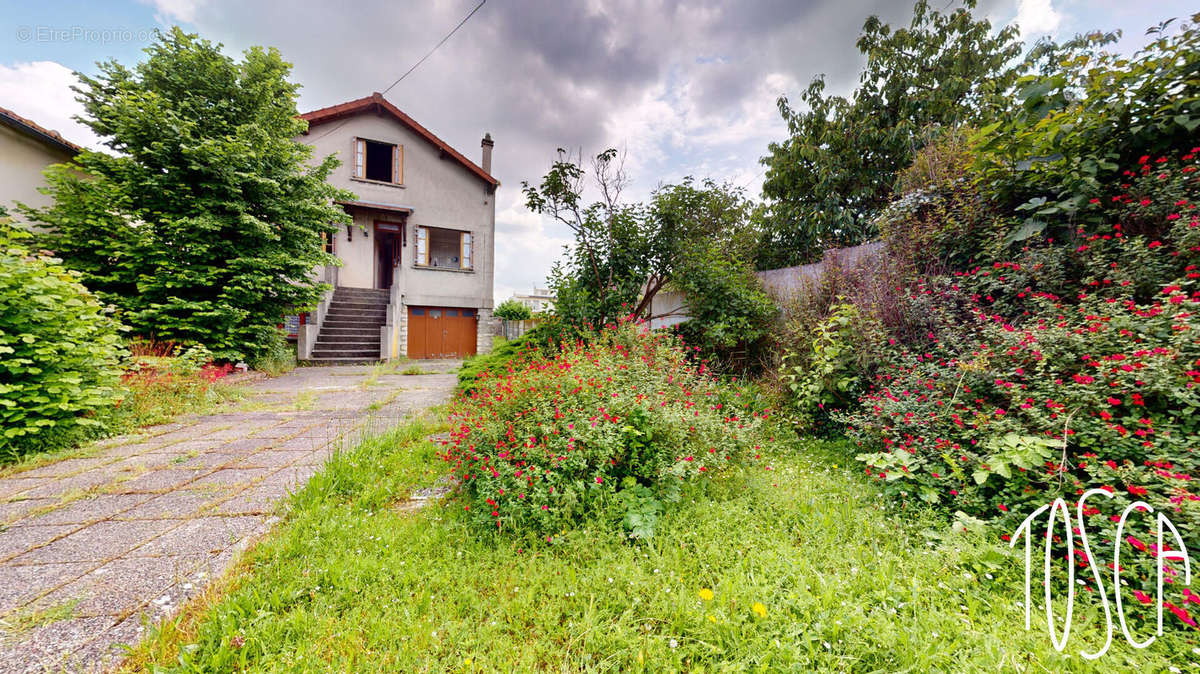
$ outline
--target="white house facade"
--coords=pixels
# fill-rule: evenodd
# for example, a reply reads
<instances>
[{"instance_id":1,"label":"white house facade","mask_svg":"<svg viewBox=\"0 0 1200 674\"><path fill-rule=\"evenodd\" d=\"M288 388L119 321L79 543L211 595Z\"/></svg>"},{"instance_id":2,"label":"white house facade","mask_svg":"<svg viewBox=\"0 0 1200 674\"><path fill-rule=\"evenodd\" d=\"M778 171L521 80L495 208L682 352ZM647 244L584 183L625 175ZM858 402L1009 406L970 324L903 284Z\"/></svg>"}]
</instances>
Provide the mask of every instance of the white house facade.
<instances>
[{"instance_id":1,"label":"white house facade","mask_svg":"<svg viewBox=\"0 0 1200 674\"><path fill-rule=\"evenodd\" d=\"M480 165L471 161L377 94L304 114L310 129L297 140L313 147L315 158L336 154L342 162L328 181L357 195L355 199L338 202L353 217L353 225L341 228L328 244L342 265L317 271L335 287L316 310L306 315L298 329L298 349L301 360L358 360L395 358L458 358L490 350L494 265L495 199L499 183L491 174L491 136L482 138Z\"/></svg>"},{"instance_id":2,"label":"white house facade","mask_svg":"<svg viewBox=\"0 0 1200 674\"><path fill-rule=\"evenodd\" d=\"M0 206L8 210L10 216L19 219L19 215L13 210L18 202L35 207L49 206L52 202L51 197L38 191L46 185L42 171L50 165L69 161L81 151L80 147L64 139L58 132L47 129L7 109L0 108Z\"/></svg>"}]
</instances>

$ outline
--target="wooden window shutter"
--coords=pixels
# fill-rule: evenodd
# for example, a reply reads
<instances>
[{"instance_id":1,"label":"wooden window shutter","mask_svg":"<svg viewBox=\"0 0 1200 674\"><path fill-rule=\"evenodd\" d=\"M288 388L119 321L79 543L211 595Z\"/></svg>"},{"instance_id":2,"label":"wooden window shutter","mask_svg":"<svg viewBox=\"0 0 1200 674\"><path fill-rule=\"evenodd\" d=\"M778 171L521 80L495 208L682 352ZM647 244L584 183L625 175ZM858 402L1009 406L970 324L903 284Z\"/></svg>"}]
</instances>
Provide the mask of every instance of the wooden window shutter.
<instances>
[{"instance_id":1,"label":"wooden window shutter","mask_svg":"<svg viewBox=\"0 0 1200 674\"><path fill-rule=\"evenodd\" d=\"M365 140L359 138L355 138L355 151L353 165L353 177L363 178L365 174Z\"/></svg>"},{"instance_id":2,"label":"wooden window shutter","mask_svg":"<svg viewBox=\"0 0 1200 674\"><path fill-rule=\"evenodd\" d=\"M467 232L463 232L460 236L460 268L465 269L472 269L472 263L471 234Z\"/></svg>"},{"instance_id":3,"label":"wooden window shutter","mask_svg":"<svg viewBox=\"0 0 1200 674\"><path fill-rule=\"evenodd\" d=\"M416 263L422 265L429 265L428 252L428 233L426 227L417 227L415 231L416 235Z\"/></svg>"},{"instance_id":4,"label":"wooden window shutter","mask_svg":"<svg viewBox=\"0 0 1200 674\"><path fill-rule=\"evenodd\" d=\"M392 182L396 184L403 184L403 145L395 145L393 148L393 159Z\"/></svg>"}]
</instances>

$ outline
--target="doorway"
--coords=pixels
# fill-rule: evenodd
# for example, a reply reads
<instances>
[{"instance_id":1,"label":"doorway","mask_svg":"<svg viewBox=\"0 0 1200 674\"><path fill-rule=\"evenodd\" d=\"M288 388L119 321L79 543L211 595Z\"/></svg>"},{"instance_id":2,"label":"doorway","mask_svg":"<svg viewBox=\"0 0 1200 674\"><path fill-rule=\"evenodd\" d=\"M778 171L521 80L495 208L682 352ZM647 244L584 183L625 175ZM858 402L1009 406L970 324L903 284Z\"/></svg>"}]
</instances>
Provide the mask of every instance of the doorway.
<instances>
[{"instance_id":1,"label":"doorway","mask_svg":"<svg viewBox=\"0 0 1200 674\"><path fill-rule=\"evenodd\" d=\"M376 287L382 289L390 289L395 279L396 266L401 262L404 243L404 229L402 223L375 221L376 278Z\"/></svg>"}]
</instances>

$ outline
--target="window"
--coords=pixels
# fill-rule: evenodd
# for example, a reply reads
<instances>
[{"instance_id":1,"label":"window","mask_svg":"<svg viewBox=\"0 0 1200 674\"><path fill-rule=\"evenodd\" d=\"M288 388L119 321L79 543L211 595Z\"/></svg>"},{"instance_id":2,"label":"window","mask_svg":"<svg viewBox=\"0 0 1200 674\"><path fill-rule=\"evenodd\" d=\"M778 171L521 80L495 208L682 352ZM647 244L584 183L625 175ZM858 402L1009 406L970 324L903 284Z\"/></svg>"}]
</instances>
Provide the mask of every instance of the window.
<instances>
[{"instance_id":1,"label":"window","mask_svg":"<svg viewBox=\"0 0 1200 674\"><path fill-rule=\"evenodd\" d=\"M354 177L375 181L396 184L403 184L403 146L358 138L355 142L355 150L353 168Z\"/></svg>"},{"instance_id":2,"label":"window","mask_svg":"<svg viewBox=\"0 0 1200 674\"><path fill-rule=\"evenodd\" d=\"M466 270L473 270L473 238L470 232L430 227L416 227L416 238L415 263L420 266Z\"/></svg>"}]
</instances>

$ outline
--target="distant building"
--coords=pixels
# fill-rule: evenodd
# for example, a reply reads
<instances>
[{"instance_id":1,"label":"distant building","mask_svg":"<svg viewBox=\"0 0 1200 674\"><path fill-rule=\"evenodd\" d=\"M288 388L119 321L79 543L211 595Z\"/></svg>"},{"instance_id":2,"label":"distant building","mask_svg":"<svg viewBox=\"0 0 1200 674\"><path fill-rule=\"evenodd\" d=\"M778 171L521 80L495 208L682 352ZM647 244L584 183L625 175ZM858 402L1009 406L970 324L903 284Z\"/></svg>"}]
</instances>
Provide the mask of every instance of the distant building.
<instances>
[{"instance_id":1,"label":"distant building","mask_svg":"<svg viewBox=\"0 0 1200 674\"><path fill-rule=\"evenodd\" d=\"M46 128L7 109L0 108L0 205L9 210L9 215L19 218L13 209L18 201L34 207L51 206L52 198L38 191L45 183L42 171L50 165L68 161L76 156L81 150L79 146L66 140L57 132Z\"/></svg>"},{"instance_id":2,"label":"distant building","mask_svg":"<svg viewBox=\"0 0 1200 674\"><path fill-rule=\"evenodd\" d=\"M556 297L550 289L534 288L531 294L518 294L514 293L511 299L515 300L527 307L534 313L538 313L553 310Z\"/></svg>"}]
</instances>

